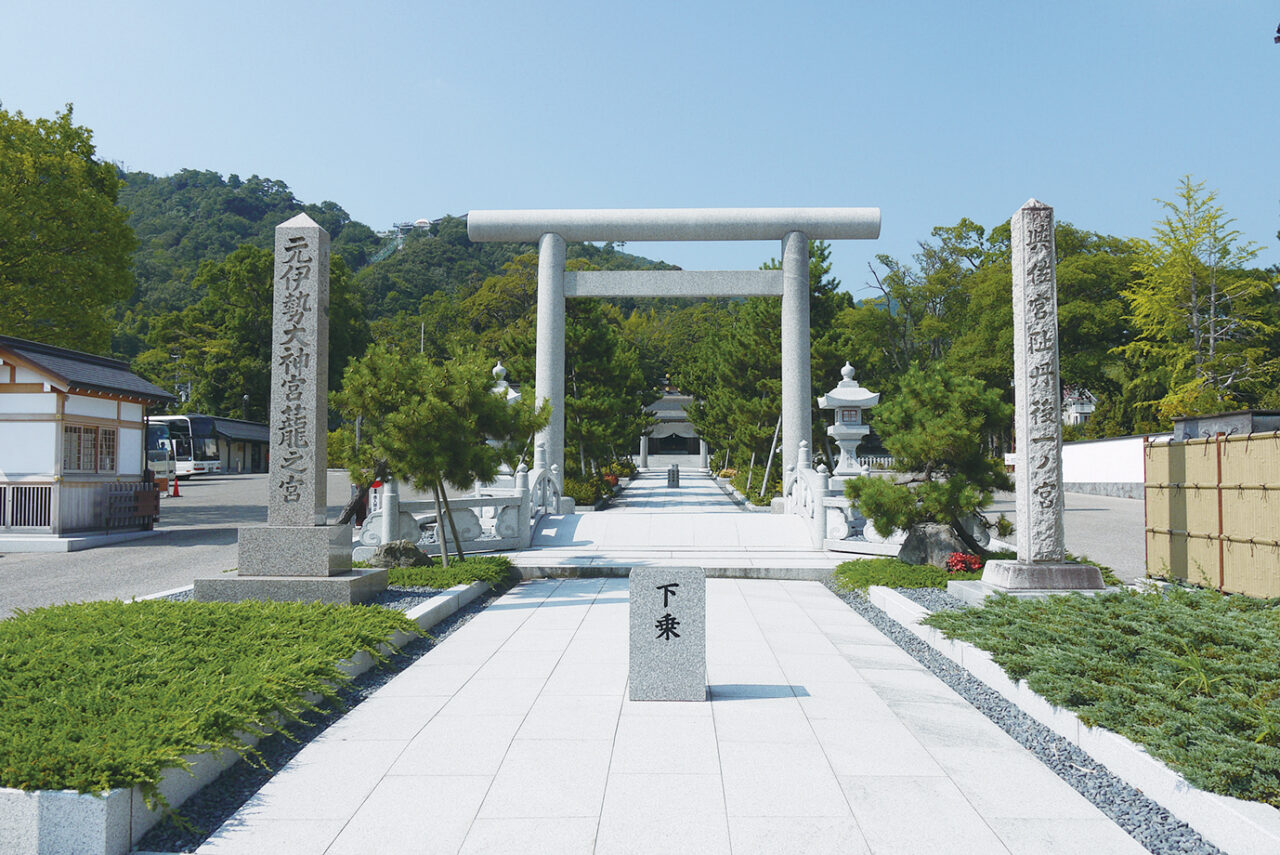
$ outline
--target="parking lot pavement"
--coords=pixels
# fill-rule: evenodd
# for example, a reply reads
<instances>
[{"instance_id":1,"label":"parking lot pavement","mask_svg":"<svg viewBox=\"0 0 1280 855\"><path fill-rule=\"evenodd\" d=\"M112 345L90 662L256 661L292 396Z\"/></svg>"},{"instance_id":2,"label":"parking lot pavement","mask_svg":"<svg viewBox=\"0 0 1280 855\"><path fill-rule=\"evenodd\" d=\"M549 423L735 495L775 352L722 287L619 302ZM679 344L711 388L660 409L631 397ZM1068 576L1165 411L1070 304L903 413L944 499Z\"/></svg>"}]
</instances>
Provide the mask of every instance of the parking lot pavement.
<instances>
[{"instance_id":1,"label":"parking lot pavement","mask_svg":"<svg viewBox=\"0 0 1280 855\"><path fill-rule=\"evenodd\" d=\"M1068 492L1065 496L1064 520L1066 549L1075 555L1089 558L1109 567L1124 581L1131 582L1145 577L1145 509L1142 500L1117 498ZM998 493L992 505L984 510L992 520L1002 513L1016 524L1014 493Z\"/></svg>"},{"instance_id":2,"label":"parking lot pavement","mask_svg":"<svg viewBox=\"0 0 1280 855\"><path fill-rule=\"evenodd\" d=\"M8 616L16 609L26 609L58 603L144 596L191 585L196 578L233 570L237 562L237 532L240 527L266 524L267 474L262 473L194 477L179 483L180 497L162 496L156 536L69 553L0 553L0 619ZM351 497L351 482L345 470L328 470L327 492L329 520L336 520ZM426 499L406 485L399 490L405 502Z\"/></svg>"},{"instance_id":3,"label":"parking lot pavement","mask_svg":"<svg viewBox=\"0 0 1280 855\"><path fill-rule=\"evenodd\" d=\"M267 476L263 473L216 476L198 476L180 483L180 498L162 497L158 533L149 538L69 553L7 553L0 555L0 619L16 610L64 602L138 597L190 585L196 577L212 575L236 567L237 528L266 523ZM344 471L331 471L329 481L330 514L336 516L349 496L349 482Z\"/></svg>"}]
</instances>

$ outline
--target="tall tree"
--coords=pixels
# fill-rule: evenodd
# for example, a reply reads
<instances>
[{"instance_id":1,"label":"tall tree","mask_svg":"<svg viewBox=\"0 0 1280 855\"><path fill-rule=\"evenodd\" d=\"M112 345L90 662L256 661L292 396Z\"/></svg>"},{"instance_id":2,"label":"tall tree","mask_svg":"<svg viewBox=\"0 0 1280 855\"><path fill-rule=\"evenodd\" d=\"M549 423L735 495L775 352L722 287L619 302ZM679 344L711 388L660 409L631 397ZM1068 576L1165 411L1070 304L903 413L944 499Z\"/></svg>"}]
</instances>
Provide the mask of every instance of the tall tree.
<instances>
[{"instance_id":1,"label":"tall tree","mask_svg":"<svg viewBox=\"0 0 1280 855\"><path fill-rule=\"evenodd\" d=\"M535 411L528 396L512 406L504 396L493 394L489 360L474 352L460 353L440 363L421 353L377 345L347 367L342 390L331 395L331 402L346 420L333 437L335 458L345 461L355 482L367 484L378 470L411 482L418 489L435 491L438 499L445 494L445 483L467 490L477 481L488 482L497 478L499 464L515 465L533 433L547 423L547 406ZM362 437L357 445L354 426L359 417Z\"/></svg>"},{"instance_id":2,"label":"tall tree","mask_svg":"<svg viewBox=\"0 0 1280 855\"><path fill-rule=\"evenodd\" d=\"M1158 200L1167 213L1155 226L1152 240L1141 242L1136 268L1141 278L1125 293L1137 338L1121 349L1130 359L1168 372L1168 390L1159 403L1160 414L1166 419L1238 406L1247 401L1250 386L1267 386L1276 373L1277 361L1267 342L1278 331L1270 309L1276 285L1246 267L1260 251L1252 242L1241 242L1241 235L1216 201L1216 193L1186 177L1181 181L1175 201Z\"/></svg>"},{"instance_id":3,"label":"tall tree","mask_svg":"<svg viewBox=\"0 0 1280 855\"><path fill-rule=\"evenodd\" d=\"M261 420L268 417L270 388L274 258L271 251L245 245L218 262L204 262L191 285L206 296L183 311L167 313L152 320L148 337L149 349L137 356L135 368L165 388L190 384L186 410ZM348 359L363 353L369 342L368 326L352 286L352 278L340 256L331 256L329 314L329 388L339 389Z\"/></svg>"},{"instance_id":4,"label":"tall tree","mask_svg":"<svg viewBox=\"0 0 1280 855\"><path fill-rule=\"evenodd\" d=\"M979 380L952 373L939 363L926 371L914 367L903 377L899 393L876 408L876 422L885 446L895 458L895 468L904 474L894 482L875 478L857 478L846 481L846 495L873 521L879 534L888 535L895 529L907 530L920 522L935 522L950 526L975 554L983 551L966 529L965 518L990 503L995 490L1012 488L1002 463L991 456L986 437L1002 430L1013 414L997 390L986 388Z\"/></svg>"},{"instance_id":5,"label":"tall tree","mask_svg":"<svg viewBox=\"0 0 1280 855\"><path fill-rule=\"evenodd\" d=\"M91 130L74 124L71 105L52 119L27 120L22 113L0 109L0 326L7 334L101 354L109 350L111 324L107 312L114 302L128 296L135 288L129 257L136 243L123 211L116 206L119 184L114 166L96 160Z\"/></svg>"}]
</instances>

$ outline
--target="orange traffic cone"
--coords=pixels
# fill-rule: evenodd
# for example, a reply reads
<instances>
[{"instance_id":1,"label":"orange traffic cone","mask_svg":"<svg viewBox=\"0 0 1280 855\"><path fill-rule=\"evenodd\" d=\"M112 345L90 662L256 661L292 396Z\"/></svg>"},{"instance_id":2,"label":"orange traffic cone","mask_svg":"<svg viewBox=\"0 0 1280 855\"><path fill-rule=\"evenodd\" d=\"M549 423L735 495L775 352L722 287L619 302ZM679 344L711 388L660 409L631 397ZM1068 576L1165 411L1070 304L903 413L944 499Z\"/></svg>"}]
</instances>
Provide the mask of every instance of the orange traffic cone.
<instances>
[{"instance_id":1,"label":"orange traffic cone","mask_svg":"<svg viewBox=\"0 0 1280 855\"><path fill-rule=\"evenodd\" d=\"M178 482L178 478L175 473L173 480L173 488L171 492L171 497L176 498L181 497L179 490Z\"/></svg>"}]
</instances>

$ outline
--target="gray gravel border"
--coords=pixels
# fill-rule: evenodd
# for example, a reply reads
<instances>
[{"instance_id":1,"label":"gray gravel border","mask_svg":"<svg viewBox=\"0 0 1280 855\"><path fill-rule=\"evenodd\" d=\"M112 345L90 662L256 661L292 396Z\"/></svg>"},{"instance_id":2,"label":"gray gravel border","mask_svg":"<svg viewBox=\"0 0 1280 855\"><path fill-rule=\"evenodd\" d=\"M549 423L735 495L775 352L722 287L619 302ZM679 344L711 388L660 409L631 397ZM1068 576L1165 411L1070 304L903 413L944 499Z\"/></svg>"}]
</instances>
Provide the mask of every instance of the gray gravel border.
<instances>
[{"instance_id":1,"label":"gray gravel border","mask_svg":"<svg viewBox=\"0 0 1280 855\"><path fill-rule=\"evenodd\" d=\"M1100 764L1080 748L1039 723L1007 699L907 630L858 592L840 589L830 580L825 585L852 608L1038 758L1154 855L1227 855L1222 850L1202 838L1199 833ZM935 589L895 589L927 608L955 607L959 600Z\"/></svg>"}]
</instances>

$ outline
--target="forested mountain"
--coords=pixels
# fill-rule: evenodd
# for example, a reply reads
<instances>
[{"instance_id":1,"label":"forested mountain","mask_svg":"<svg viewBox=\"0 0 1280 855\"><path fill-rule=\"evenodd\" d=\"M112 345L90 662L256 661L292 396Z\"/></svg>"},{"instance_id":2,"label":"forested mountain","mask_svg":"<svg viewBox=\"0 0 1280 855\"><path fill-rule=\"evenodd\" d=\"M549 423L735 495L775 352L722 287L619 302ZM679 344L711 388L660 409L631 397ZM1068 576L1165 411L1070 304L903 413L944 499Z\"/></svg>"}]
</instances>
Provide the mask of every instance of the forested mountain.
<instances>
[{"instance_id":1,"label":"forested mountain","mask_svg":"<svg viewBox=\"0 0 1280 855\"><path fill-rule=\"evenodd\" d=\"M233 173L225 179L217 172L188 169L161 178L144 172L121 172L118 205L129 212L128 223L138 239L133 261L137 288L127 303L132 307L143 303L153 312L185 308L203 296L191 289L192 280L201 262L221 260L244 243L266 249L273 245L275 226L304 211L330 233L332 253L341 255L352 272L364 266L381 241L369 227L353 220L341 206L329 200L316 205L299 201L284 182L255 175L243 180Z\"/></svg>"}]
</instances>

